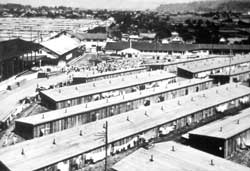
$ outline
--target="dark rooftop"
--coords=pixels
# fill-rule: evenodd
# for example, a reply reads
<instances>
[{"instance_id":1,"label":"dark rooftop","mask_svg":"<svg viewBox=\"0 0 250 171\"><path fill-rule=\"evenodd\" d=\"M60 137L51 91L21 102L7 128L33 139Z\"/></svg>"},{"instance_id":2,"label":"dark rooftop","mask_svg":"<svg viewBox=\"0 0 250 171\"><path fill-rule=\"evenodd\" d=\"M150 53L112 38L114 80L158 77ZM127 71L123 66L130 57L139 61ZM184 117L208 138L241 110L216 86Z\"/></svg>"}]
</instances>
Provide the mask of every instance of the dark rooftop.
<instances>
[{"instance_id":1,"label":"dark rooftop","mask_svg":"<svg viewBox=\"0 0 250 171\"><path fill-rule=\"evenodd\" d=\"M185 51L204 50L243 50L250 51L250 45L236 45L216 44L163 44L159 43L139 42L132 42L132 48L142 51ZM116 50L118 51L126 49L130 47L130 43L121 41L122 42L108 42L106 46L106 50Z\"/></svg>"},{"instance_id":2,"label":"dark rooftop","mask_svg":"<svg viewBox=\"0 0 250 171\"><path fill-rule=\"evenodd\" d=\"M40 47L40 45L32 42L27 41L20 39L11 39L13 40L9 40L0 42L0 62L4 60L13 58L14 57L22 55L33 50L38 50Z\"/></svg>"}]
</instances>

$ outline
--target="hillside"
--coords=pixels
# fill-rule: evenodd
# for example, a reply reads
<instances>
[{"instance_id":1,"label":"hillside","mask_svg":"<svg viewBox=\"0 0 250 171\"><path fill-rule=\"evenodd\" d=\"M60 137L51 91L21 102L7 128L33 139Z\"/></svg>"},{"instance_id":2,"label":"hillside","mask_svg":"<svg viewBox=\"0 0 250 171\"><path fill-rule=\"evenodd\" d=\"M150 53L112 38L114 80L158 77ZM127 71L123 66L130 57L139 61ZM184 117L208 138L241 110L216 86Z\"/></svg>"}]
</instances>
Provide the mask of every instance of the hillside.
<instances>
[{"instance_id":1,"label":"hillside","mask_svg":"<svg viewBox=\"0 0 250 171\"><path fill-rule=\"evenodd\" d=\"M215 0L213 1L199 1L188 3L183 3L167 4L163 4L156 8L156 11L163 12L168 12L172 13L181 12L192 12L203 11L207 12L214 11L226 11L245 12L250 11L250 1L248 0Z\"/></svg>"}]
</instances>

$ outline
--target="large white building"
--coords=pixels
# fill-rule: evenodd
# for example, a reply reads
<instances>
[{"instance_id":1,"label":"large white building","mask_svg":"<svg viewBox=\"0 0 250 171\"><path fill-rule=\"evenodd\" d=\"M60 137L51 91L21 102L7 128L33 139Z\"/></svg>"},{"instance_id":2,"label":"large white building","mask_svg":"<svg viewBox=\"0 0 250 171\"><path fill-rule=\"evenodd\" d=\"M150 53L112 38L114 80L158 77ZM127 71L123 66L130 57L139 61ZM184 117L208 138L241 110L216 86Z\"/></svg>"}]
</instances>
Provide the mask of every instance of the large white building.
<instances>
[{"instance_id":1,"label":"large white building","mask_svg":"<svg viewBox=\"0 0 250 171\"><path fill-rule=\"evenodd\" d=\"M49 59L54 60L53 64L57 64L63 62L65 63L70 60L81 55L83 52L81 41L65 34L59 34L53 37L48 40L41 43L40 44L42 47L39 52L40 57L41 56L44 56Z\"/></svg>"}]
</instances>

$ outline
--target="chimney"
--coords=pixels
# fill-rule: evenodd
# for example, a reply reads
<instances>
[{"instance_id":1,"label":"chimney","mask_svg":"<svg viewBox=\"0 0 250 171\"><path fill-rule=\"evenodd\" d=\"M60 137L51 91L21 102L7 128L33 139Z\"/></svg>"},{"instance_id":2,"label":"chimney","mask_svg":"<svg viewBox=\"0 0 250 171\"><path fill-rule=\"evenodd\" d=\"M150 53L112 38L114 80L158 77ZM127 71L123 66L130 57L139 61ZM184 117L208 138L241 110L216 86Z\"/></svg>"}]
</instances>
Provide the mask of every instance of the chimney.
<instances>
[{"instance_id":1,"label":"chimney","mask_svg":"<svg viewBox=\"0 0 250 171\"><path fill-rule=\"evenodd\" d=\"M173 151L175 151L175 147L173 145L171 151L175 152Z\"/></svg>"},{"instance_id":2,"label":"chimney","mask_svg":"<svg viewBox=\"0 0 250 171\"><path fill-rule=\"evenodd\" d=\"M127 121L131 121L129 119L129 116L127 116Z\"/></svg>"},{"instance_id":3,"label":"chimney","mask_svg":"<svg viewBox=\"0 0 250 171\"><path fill-rule=\"evenodd\" d=\"M65 108L65 113L67 113L67 108Z\"/></svg>"},{"instance_id":4,"label":"chimney","mask_svg":"<svg viewBox=\"0 0 250 171\"><path fill-rule=\"evenodd\" d=\"M80 130L80 136L82 136L82 130Z\"/></svg>"},{"instance_id":5,"label":"chimney","mask_svg":"<svg viewBox=\"0 0 250 171\"><path fill-rule=\"evenodd\" d=\"M222 128L221 126L219 131L222 132Z\"/></svg>"},{"instance_id":6,"label":"chimney","mask_svg":"<svg viewBox=\"0 0 250 171\"><path fill-rule=\"evenodd\" d=\"M150 160L152 163L154 161L153 156L154 155L151 155Z\"/></svg>"},{"instance_id":7,"label":"chimney","mask_svg":"<svg viewBox=\"0 0 250 171\"><path fill-rule=\"evenodd\" d=\"M239 118L237 121L237 124L241 123L240 122Z\"/></svg>"},{"instance_id":8,"label":"chimney","mask_svg":"<svg viewBox=\"0 0 250 171\"><path fill-rule=\"evenodd\" d=\"M42 118L43 120L45 117L43 113Z\"/></svg>"},{"instance_id":9,"label":"chimney","mask_svg":"<svg viewBox=\"0 0 250 171\"><path fill-rule=\"evenodd\" d=\"M61 89L57 90L60 92L58 93L61 93Z\"/></svg>"},{"instance_id":10,"label":"chimney","mask_svg":"<svg viewBox=\"0 0 250 171\"><path fill-rule=\"evenodd\" d=\"M93 87L96 87L95 83L93 83Z\"/></svg>"},{"instance_id":11,"label":"chimney","mask_svg":"<svg viewBox=\"0 0 250 171\"><path fill-rule=\"evenodd\" d=\"M149 116L146 110L144 114L145 116Z\"/></svg>"},{"instance_id":12,"label":"chimney","mask_svg":"<svg viewBox=\"0 0 250 171\"><path fill-rule=\"evenodd\" d=\"M106 102L107 104L109 101L107 97Z\"/></svg>"},{"instance_id":13,"label":"chimney","mask_svg":"<svg viewBox=\"0 0 250 171\"><path fill-rule=\"evenodd\" d=\"M88 106L86 102L85 108L89 107Z\"/></svg>"},{"instance_id":14,"label":"chimney","mask_svg":"<svg viewBox=\"0 0 250 171\"><path fill-rule=\"evenodd\" d=\"M164 107L162 105L161 108L162 112L164 109Z\"/></svg>"},{"instance_id":15,"label":"chimney","mask_svg":"<svg viewBox=\"0 0 250 171\"><path fill-rule=\"evenodd\" d=\"M213 166L214 166L213 158L212 160L211 158L210 165Z\"/></svg>"},{"instance_id":16,"label":"chimney","mask_svg":"<svg viewBox=\"0 0 250 171\"><path fill-rule=\"evenodd\" d=\"M21 155L25 155L24 150L22 147Z\"/></svg>"},{"instance_id":17,"label":"chimney","mask_svg":"<svg viewBox=\"0 0 250 171\"><path fill-rule=\"evenodd\" d=\"M53 140L53 144L56 145L55 137Z\"/></svg>"},{"instance_id":18,"label":"chimney","mask_svg":"<svg viewBox=\"0 0 250 171\"><path fill-rule=\"evenodd\" d=\"M78 87L76 85L75 90L78 90Z\"/></svg>"},{"instance_id":19,"label":"chimney","mask_svg":"<svg viewBox=\"0 0 250 171\"><path fill-rule=\"evenodd\" d=\"M111 80L109 80L109 84L111 84Z\"/></svg>"}]
</instances>

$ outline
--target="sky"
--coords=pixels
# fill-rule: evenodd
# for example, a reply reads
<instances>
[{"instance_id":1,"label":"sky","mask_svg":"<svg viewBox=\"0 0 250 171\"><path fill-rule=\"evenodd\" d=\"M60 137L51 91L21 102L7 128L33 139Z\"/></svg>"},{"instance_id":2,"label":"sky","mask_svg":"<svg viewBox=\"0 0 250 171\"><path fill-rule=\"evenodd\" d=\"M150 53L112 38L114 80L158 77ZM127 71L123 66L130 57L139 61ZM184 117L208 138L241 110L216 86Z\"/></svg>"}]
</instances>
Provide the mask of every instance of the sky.
<instances>
[{"instance_id":1,"label":"sky","mask_svg":"<svg viewBox=\"0 0 250 171\"><path fill-rule=\"evenodd\" d=\"M163 4L174 3L198 1L196 0L1 0L0 3L17 3L26 5L30 5L35 7L44 5L47 6L57 6L61 5L66 6L83 8L92 9L143 9L153 9L157 7L158 5Z\"/></svg>"}]
</instances>

